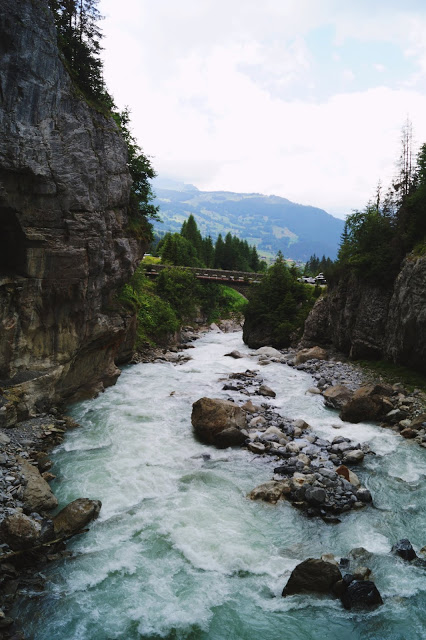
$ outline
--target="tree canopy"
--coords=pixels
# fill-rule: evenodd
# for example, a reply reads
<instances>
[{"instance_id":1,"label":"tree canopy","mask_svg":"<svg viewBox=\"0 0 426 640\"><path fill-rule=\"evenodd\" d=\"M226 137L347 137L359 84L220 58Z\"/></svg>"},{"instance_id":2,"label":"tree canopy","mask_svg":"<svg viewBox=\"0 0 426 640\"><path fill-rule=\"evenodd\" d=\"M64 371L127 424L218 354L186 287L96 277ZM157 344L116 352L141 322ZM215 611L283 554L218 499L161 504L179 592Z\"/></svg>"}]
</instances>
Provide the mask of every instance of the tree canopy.
<instances>
[{"instance_id":1,"label":"tree canopy","mask_svg":"<svg viewBox=\"0 0 426 640\"><path fill-rule=\"evenodd\" d=\"M426 240L426 143L421 146L416 158L413 153L411 125L408 121L404 126L401 141L401 152L398 164L398 175L383 198L380 182L373 198L362 211L355 211L347 217L341 241L334 277L338 278L350 270L362 278L378 284L386 284L396 277L402 260L409 251L424 251Z\"/></svg>"},{"instance_id":2,"label":"tree canopy","mask_svg":"<svg viewBox=\"0 0 426 640\"><path fill-rule=\"evenodd\" d=\"M211 236L203 238L192 213L183 223L180 233L167 233L158 245L157 250L163 262L177 266L184 266L214 268L227 270L248 271L264 271L267 265L259 259L255 246L249 246L246 240L242 240L228 232L224 241L220 233L214 246Z\"/></svg>"}]
</instances>

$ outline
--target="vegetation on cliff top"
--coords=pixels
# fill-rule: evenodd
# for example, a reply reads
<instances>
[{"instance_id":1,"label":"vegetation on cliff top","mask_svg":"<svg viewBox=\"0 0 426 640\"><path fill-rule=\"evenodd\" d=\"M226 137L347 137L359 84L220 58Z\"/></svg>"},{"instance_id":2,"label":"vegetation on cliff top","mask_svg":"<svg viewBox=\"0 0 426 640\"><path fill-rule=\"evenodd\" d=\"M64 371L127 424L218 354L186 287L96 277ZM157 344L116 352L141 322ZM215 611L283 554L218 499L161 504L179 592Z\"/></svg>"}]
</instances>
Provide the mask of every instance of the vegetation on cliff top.
<instances>
[{"instance_id":1,"label":"vegetation on cliff top","mask_svg":"<svg viewBox=\"0 0 426 640\"><path fill-rule=\"evenodd\" d=\"M421 255L426 239L426 144L422 145L416 159L413 157L411 124L408 120L402 131L401 152L398 164L398 175L384 196L380 182L374 197L362 211L356 211L347 217L341 241L337 264L329 272L329 280L334 281L353 272L363 279L373 283L386 285L394 280L398 272L402 261L406 254L412 251Z\"/></svg>"},{"instance_id":2,"label":"vegetation on cliff top","mask_svg":"<svg viewBox=\"0 0 426 640\"><path fill-rule=\"evenodd\" d=\"M266 275L259 284L254 286L245 310L244 339L247 344L254 347L259 346L261 342L279 348L287 347L301 335L305 320L316 299L316 292L313 287L298 282L299 271L294 268L288 268L280 251L275 264L271 266Z\"/></svg>"},{"instance_id":3,"label":"vegetation on cliff top","mask_svg":"<svg viewBox=\"0 0 426 640\"><path fill-rule=\"evenodd\" d=\"M99 0L48 0L49 7L52 12L56 26L58 46L74 84L90 105L102 112L106 116L114 119L127 145L128 156L127 165L133 181L129 199L130 231L137 237L146 241L152 240L152 226L148 219L158 219L158 207L152 203L155 197L152 191L150 180L156 176L149 157L144 154L130 130L130 115L128 107L121 112L117 108L112 97L108 92L103 77L103 63L100 57L102 34L98 24L102 17L98 9Z\"/></svg>"},{"instance_id":4,"label":"vegetation on cliff top","mask_svg":"<svg viewBox=\"0 0 426 640\"><path fill-rule=\"evenodd\" d=\"M167 343L170 338L183 324L190 323L198 316L203 316L208 323L219 319L242 313L246 301L240 294L226 286L215 284L200 284L192 272L180 267L166 269L161 272L155 282L150 281L144 274L143 262L136 271L130 283L125 285L119 297L119 302L131 310L137 312L138 323L135 349L142 349L148 346L162 345Z\"/></svg>"}]
</instances>

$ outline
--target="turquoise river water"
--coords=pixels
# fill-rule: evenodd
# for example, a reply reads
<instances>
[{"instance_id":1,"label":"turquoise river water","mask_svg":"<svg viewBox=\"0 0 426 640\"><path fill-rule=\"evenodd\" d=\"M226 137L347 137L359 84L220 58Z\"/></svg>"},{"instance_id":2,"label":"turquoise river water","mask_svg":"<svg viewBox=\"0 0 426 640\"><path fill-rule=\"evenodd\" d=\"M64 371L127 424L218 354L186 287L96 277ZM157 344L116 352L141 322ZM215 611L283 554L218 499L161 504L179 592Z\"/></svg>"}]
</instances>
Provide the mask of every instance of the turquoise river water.
<instances>
[{"instance_id":1,"label":"turquoise river water","mask_svg":"<svg viewBox=\"0 0 426 640\"><path fill-rule=\"evenodd\" d=\"M426 450L372 424L351 425L340 421L336 412L324 408L321 397L305 393L313 379L307 374L278 363L261 368L238 334L208 333L195 342L191 361L179 366L168 363L142 364L126 368L115 386L93 400L74 405L70 413L83 426L68 433L63 444L54 452L55 492L62 506L79 496L100 499L103 505L99 519L91 525L90 532L73 539L68 545L74 555L46 568L47 586L42 594L30 594L14 613L27 622L26 634L35 640L331 640L421 640L426 638L426 570L411 566L389 553L393 543L407 536L417 550L426 544ZM239 448L220 451L194 440L190 420L192 402L203 396L228 397L220 378L230 372L258 368L266 383L278 393L273 403L286 416L305 419L322 436L331 439L337 434L368 442L377 455L367 457L357 472L374 497L374 507L343 515L341 524L332 525L307 518L285 501L274 506L247 500L246 492L272 477L274 464ZM373 554L369 564L385 604L371 613L346 612L336 599L306 595L281 598L281 592L292 569L302 560L329 552L344 557L353 547L364 547ZM240 361L223 355L235 348L246 354ZM203 460L204 453L211 454L211 460Z\"/></svg>"}]
</instances>

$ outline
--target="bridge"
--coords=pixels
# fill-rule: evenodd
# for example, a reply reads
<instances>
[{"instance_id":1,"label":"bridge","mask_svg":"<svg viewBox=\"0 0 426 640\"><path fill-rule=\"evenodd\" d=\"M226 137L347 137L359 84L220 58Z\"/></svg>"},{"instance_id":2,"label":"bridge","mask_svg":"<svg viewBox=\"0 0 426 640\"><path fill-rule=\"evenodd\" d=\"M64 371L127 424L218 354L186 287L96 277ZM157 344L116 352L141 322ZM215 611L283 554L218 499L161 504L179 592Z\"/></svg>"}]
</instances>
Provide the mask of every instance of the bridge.
<instances>
[{"instance_id":1,"label":"bridge","mask_svg":"<svg viewBox=\"0 0 426 640\"><path fill-rule=\"evenodd\" d=\"M212 282L226 285L236 290L244 296L247 290L251 285L259 283L264 276L263 273L223 270L203 268L185 267L181 267L188 271L192 272L199 281L204 282ZM155 279L161 271L171 267L170 265L156 264L148 264L145 269L146 276Z\"/></svg>"}]
</instances>

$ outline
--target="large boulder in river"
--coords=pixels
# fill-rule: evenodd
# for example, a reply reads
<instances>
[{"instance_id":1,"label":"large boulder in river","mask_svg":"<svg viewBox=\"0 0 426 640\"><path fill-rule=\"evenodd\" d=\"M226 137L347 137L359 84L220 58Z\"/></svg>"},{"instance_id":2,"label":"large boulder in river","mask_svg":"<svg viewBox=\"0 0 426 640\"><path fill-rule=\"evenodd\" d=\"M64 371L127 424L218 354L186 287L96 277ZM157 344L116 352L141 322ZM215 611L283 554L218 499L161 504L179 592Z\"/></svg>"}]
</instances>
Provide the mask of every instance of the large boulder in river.
<instances>
[{"instance_id":1,"label":"large boulder in river","mask_svg":"<svg viewBox=\"0 0 426 640\"><path fill-rule=\"evenodd\" d=\"M21 473L24 478L25 485L22 499L25 506L29 511L42 512L51 510L57 507L58 502L46 480L43 479L38 470L38 469L22 458L18 458L18 462L21 469Z\"/></svg>"},{"instance_id":2,"label":"large boulder in river","mask_svg":"<svg viewBox=\"0 0 426 640\"><path fill-rule=\"evenodd\" d=\"M342 592L340 596L343 605L345 609L369 609L377 606L383 604L382 598L377 588L373 582L369 580L357 580L348 574L344 576Z\"/></svg>"},{"instance_id":3,"label":"large boulder in river","mask_svg":"<svg viewBox=\"0 0 426 640\"><path fill-rule=\"evenodd\" d=\"M269 358L273 358L282 359L283 357L283 353L278 350L272 347L268 346L264 346L256 350L256 354L260 356L265 356Z\"/></svg>"},{"instance_id":4,"label":"large boulder in river","mask_svg":"<svg viewBox=\"0 0 426 640\"><path fill-rule=\"evenodd\" d=\"M12 550L23 550L35 547L53 538L54 533L52 521L48 519L39 517L39 519L32 518L20 512L15 512L5 517L1 524L0 531L1 538L7 543Z\"/></svg>"},{"instance_id":5,"label":"large boulder in river","mask_svg":"<svg viewBox=\"0 0 426 640\"><path fill-rule=\"evenodd\" d=\"M55 533L58 537L72 535L85 527L91 521L98 517L102 505L99 500L93 500L86 498L79 498L70 503L65 507L54 517L53 522Z\"/></svg>"},{"instance_id":6,"label":"large boulder in river","mask_svg":"<svg viewBox=\"0 0 426 640\"><path fill-rule=\"evenodd\" d=\"M198 438L203 442L217 446L219 448L225 448L231 446L237 446L241 444L245 441L247 434L240 431L246 427L246 414L239 406L232 402L220 399L215 399L204 397L193 403L191 421L195 432Z\"/></svg>"},{"instance_id":7,"label":"large boulder in river","mask_svg":"<svg viewBox=\"0 0 426 640\"><path fill-rule=\"evenodd\" d=\"M417 558L417 555L409 540L407 539L402 539L396 543L392 548L392 552L398 555L405 560L411 561Z\"/></svg>"},{"instance_id":8,"label":"large boulder in river","mask_svg":"<svg viewBox=\"0 0 426 640\"><path fill-rule=\"evenodd\" d=\"M334 564L318 559L309 558L295 567L282 593L283 597L296 594L309 592L318 593L330 593L334 585L342 579L340 569Z\"/></svg>"},{"instance_id":9,"label":"large boulder in river","mask_svg":"<svg viewBox=\"0 0 426 640\"><path fill-rule=\"evenodd\" d=\"M351 400L353 393L348 388L341 384L327 388L323 393L324 400L326 406L336 409L340 409Z\"/></svg>"},{"instance_id":10,"label":"large boulder in river","mask_svg":"<svg viewBox=\"0 0 426 640\"><path fill-rule=\"evenodd\" d=\"M339 415L342 420L353 423L376 420L382 418L388 411L388 407L384 402L384 398L392 395L393 389L384 385L377 384L375 385L367 385L359 388L348 402L343 407Z\"/></svg>"}]
</instances>

